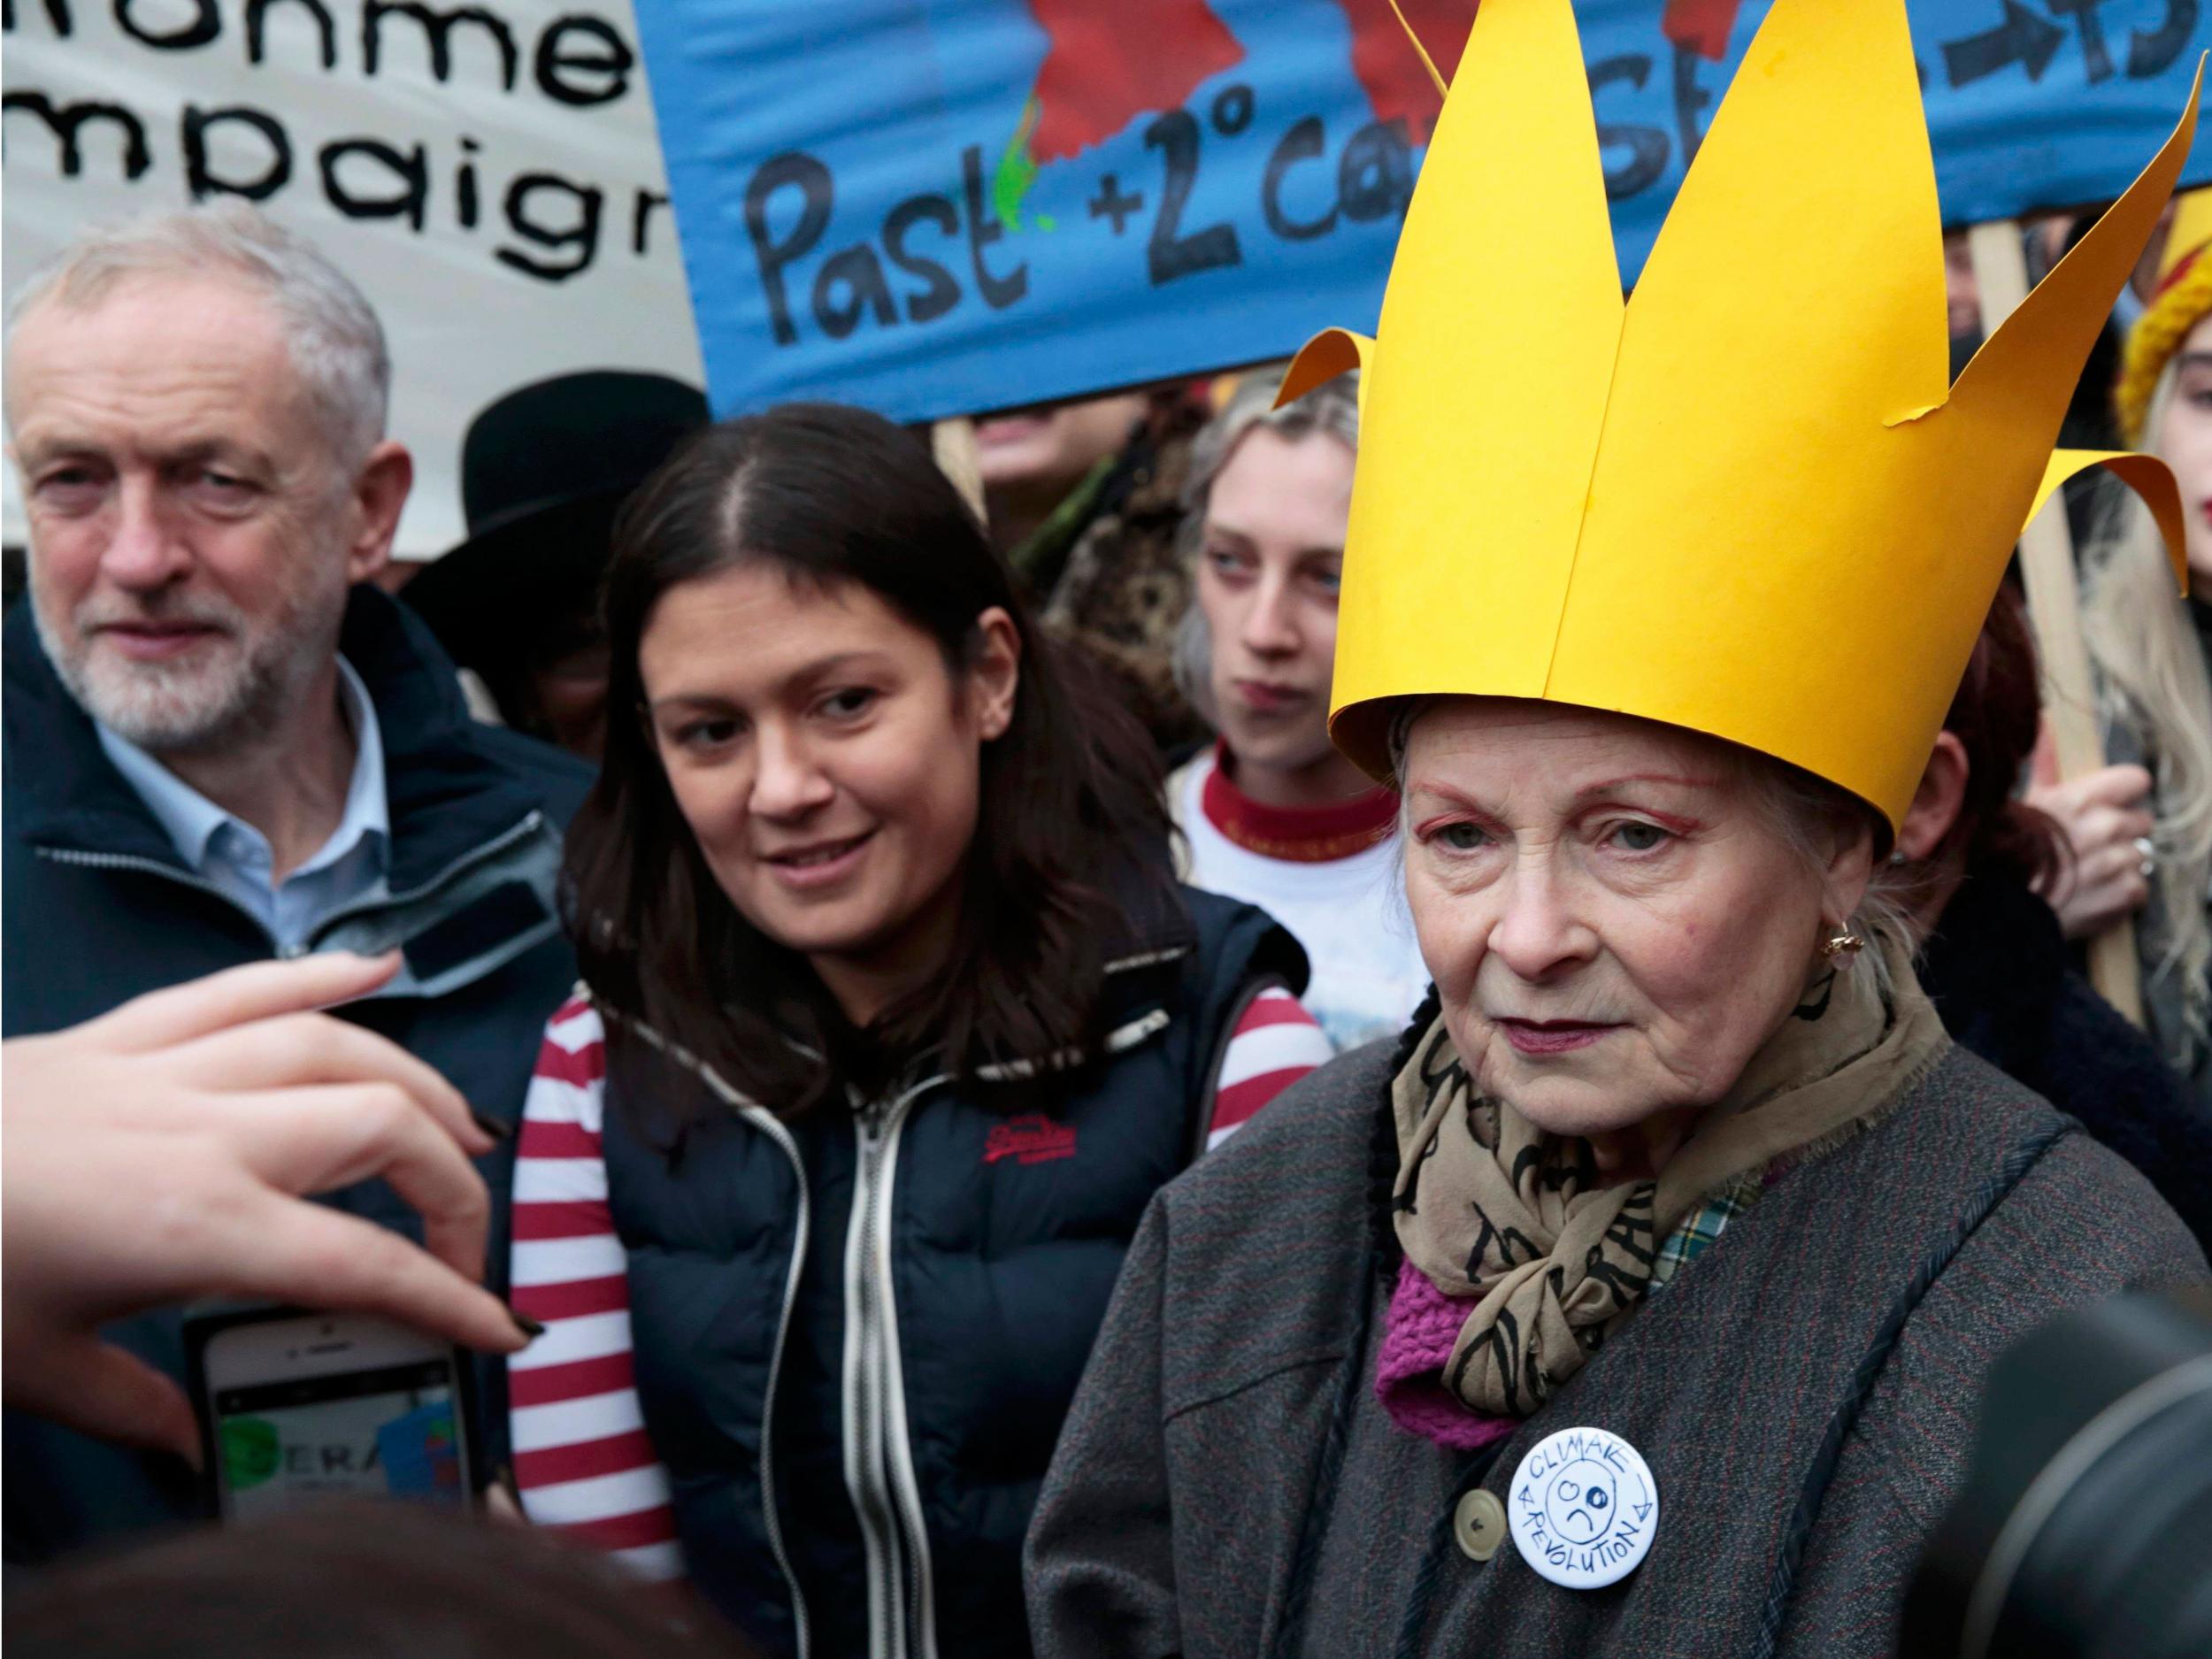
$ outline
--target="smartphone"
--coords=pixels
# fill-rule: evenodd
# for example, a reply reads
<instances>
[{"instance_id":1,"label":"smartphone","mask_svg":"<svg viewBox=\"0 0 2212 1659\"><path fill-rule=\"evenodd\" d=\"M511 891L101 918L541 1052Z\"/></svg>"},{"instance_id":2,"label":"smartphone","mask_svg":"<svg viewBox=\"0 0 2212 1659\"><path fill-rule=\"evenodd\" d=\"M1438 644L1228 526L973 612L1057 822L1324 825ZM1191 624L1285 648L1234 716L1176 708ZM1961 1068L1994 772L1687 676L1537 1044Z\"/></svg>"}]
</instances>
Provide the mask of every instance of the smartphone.
<instances>
[{"instance_id":1,"label":"smartphone","mask_svg":"<svg viewBox=\"0 0 2212 1659\"><path fill-rule=\"evenodd\" d=\"M211 1509L224 1519L253 1519L319 1499L403 1497L464 1507L469 1501L468 1359L449 1344L380 1317L266 1307L188 1316L185 1327L190 1387L202 1429Z\"/></svg>"}]
</instances>

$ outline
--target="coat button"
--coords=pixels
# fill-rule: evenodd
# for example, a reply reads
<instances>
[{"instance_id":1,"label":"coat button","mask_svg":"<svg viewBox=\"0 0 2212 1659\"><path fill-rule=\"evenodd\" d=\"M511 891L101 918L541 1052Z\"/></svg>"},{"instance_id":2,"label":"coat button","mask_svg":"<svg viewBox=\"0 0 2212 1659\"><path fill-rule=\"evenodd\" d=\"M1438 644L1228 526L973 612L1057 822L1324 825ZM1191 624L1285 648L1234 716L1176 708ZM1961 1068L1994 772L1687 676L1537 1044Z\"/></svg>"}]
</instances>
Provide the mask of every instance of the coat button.
<instances>
[{"instance_id":1,"label":"coat button","mask_svg":"<svg viewBox=\"0 0 2212 1659\"><path fill-rule=\"evenodd\" d=\"M1492 1558L1507 1535L1506 1517L1502 1502L1487 1490L1478 1488L1463 1494L1455 1509L1454 1534L1460 1548L1471 1560L1482 1563Z\"/></svg>"}]
</instances>

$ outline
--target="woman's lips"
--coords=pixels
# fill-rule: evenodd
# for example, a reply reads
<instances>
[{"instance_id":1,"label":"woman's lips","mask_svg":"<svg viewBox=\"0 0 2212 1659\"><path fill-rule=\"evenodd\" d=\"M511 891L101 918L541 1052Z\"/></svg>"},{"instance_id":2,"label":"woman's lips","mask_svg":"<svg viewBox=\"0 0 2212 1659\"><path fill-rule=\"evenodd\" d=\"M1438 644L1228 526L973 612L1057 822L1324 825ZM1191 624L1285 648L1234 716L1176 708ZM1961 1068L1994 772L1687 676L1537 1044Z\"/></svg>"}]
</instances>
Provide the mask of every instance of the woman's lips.
<instances>
[{"instance_id":1,"label":"woman's lips","mask_svg":"<svg viewBox=\"0 0 2212 1659\"><path fill-rule=\"evenodd\" d=\"M857 868L875 832L872 830L858 836L810 843L806 846L763 856L762 862L769 867L779 882L793 891L813 891L841 882Z\"/></svg>"},{"instance_id":2,"label":"woman's lips","mask_svg":"<svg viewBox=\"0 0 2212 1659\"><path fill-rule=\"evenodd\" d=\"M1279 713L1303 704L1310 700L1309 695L1298 687L1254 680L1238 680L1233 682L1233 688L1239 701L1250 711L1262 714Z\"/></svg>"},{"instance_id":3,"label":"woman's lips","mask_svg":"<svg viewBox=\"0 0 2212 1659\"><path fill-rule=\"evenodd\" d=\"M1587 1047L1617 1028L1615 1025L1571 1021L1532 1021L1506 1018L1494 1022L1518 1053L1535 1056L1554 1055Z\"/></svg>"},{"instance_id":4,"label":"woman's lips","mask_svg":"<svg viewBox=\"0 0 2212 1659\"><path fill-rule=\"evenodd\" d=\"M1032 436L1046 428L1049 424L1049 417L1042 414L1012 414L996 417L976 423L975 436L979 444L984 446L1017 442Z\"/></svg>"}]
</instances>

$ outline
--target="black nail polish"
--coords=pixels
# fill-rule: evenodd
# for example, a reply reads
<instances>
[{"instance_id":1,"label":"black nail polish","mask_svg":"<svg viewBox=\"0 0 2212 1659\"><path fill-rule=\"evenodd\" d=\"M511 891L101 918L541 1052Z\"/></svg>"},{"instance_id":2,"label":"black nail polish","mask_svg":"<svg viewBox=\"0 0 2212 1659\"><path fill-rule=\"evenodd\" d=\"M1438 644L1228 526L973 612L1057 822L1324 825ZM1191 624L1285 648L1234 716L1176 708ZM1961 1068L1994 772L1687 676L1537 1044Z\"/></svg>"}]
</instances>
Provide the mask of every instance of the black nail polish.
<instances>
[{"instance_id":1,"label":"black nail polish","mask_svg":"<svg viewBox=\"0 0 2212 1659\"><path fill-rule=\"evenodd\" d=\"M527 1338L534 1340L543 1334L546 1328L541 1322L509 1306L508 1311L516 1327Z\"/></svg>"},{"instance_id":2,"label":"black nail polish","mask_svg":"<svg viewBox=\"0 0 2212 1659\"><path fill-rule=\"evenodd\" d=\"M505 1141L513 1133L511 1126L472 1110L469 1114L472 1121L480 1131L495 1141Z\"/></svg>"}]
</instances>

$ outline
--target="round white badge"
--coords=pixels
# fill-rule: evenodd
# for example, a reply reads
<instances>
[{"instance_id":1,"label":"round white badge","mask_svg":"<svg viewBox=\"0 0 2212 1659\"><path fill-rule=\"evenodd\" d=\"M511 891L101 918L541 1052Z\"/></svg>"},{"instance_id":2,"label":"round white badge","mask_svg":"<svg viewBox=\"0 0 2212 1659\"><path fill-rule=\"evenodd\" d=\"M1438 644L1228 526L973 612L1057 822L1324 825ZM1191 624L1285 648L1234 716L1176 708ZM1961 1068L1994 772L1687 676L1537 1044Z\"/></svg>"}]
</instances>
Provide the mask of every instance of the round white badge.
<instances>
[{"instance_id":1,"label":"round white badge","mask_svg":"<svg viewBox=\"0 0 2212 1659\"><path fill-rule=\"evenodd\" d=\"M1509 1527L1520 1555L1540 1577L1566 1587L1589 1590L1611 1585L1635 1569L1649 1552L1660 1516L1656 1484L1642 1456L1625 1440L1598 1428L1578 1427L1555 1432L1530 1450L1516 1471L1508 1499Z\"/></svg>"}]
</instances>

